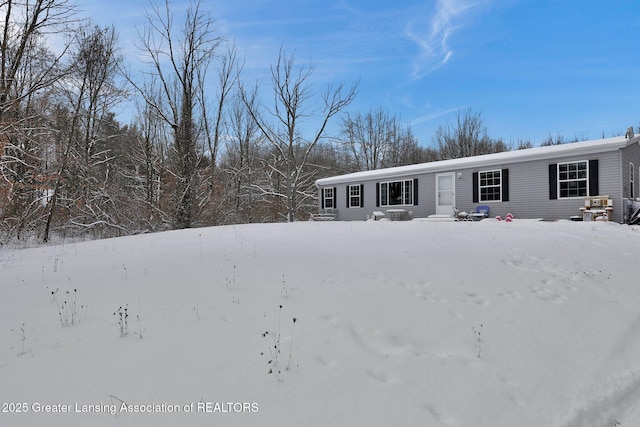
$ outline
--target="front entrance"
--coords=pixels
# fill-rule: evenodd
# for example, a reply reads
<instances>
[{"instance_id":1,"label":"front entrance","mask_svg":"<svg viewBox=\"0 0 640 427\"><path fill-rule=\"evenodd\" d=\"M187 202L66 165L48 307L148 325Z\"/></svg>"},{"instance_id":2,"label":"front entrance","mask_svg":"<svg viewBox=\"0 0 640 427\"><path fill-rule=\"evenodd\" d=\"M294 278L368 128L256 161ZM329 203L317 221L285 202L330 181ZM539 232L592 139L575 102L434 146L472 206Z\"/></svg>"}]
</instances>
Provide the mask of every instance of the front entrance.
<instances>
[{"instance_id":1,"label":"front entrance","mask_svg":"<svg viewBox=\"0 0 640 427\"><path fill-rule=\"evenodd\" d=\"M436 215L453 215L453 208L455 204L455 173L445 173L436 175Z\"/></svg>"}]
</instances>

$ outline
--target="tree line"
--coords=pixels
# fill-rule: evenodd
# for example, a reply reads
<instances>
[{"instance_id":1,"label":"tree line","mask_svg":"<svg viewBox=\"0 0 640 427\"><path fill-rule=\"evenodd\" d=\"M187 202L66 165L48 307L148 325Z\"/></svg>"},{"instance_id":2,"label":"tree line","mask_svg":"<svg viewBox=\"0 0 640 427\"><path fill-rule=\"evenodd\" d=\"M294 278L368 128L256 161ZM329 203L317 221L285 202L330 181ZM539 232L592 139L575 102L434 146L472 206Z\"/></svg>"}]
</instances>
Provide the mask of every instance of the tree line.
<instances>
[{"instance_id":1,"label":"tree line","mask_svg":"<svg viewBox=\"0 0 640 427\"><path fill-rule=\"evenodd\" d=\"M313 64L301 63L282 48L270 69L269 88L242 80L243 62L234 45L214 32L213 19L202 10L202 2L193 0L182 16L176 17L168 1L151 1L146 11L146 25L138 33L138 48L144 64L141 72L133 73L123 59L116 29L77 19L77 10L69 0L0 0L0 204L0 240L36 238L46 242L53 237L84 235L105 237L198 226L305 219L317 208L316 179L330 175L502 151L532 145L521 141L516 148L489 137L480 114L469 110L459 113L457 123L437 128L433 148L421 146L409 127L379 106L363 114L346 111L358 92L358 83L330 85L318 92L312 85ZM133 108L130 123L119 123L116 113L126 101ZM338 125L338 135L329 135L330 122Z\"/></svg>"},{"instance_id":2,"label":"tree line","mask_svg":"<svg viewBox=\"0 0 640 427\"><path fill-rule=\"evenodd\" d=\"M144 67L140 73L130 72L122 56L116 29L77 19L77 10L69 0L0 0L0 54L0 239L34 237L47 241L52 237L89 233L95 236L112 236L175 228L230 223L293 220L312 205L314 176L324 167L327 123L349 105L356 95L357 85L328 87L320 95L321 109L308 113L317 95L310 90L313 67L296 63L295 56L282 51L271 69L274 104L266 107L259 102L259 88L241 82L242 63L233 44L216 35L211 17L203 11L201 1L192 1L182 16L176 16L168 0L148 3L145 26L138 34L138 46ZM130 124L118 123L115 112L126 101L136 100ZM311 138L306 136L308 118L313 118L317 128Z\"/></svg>"}]
</instances>

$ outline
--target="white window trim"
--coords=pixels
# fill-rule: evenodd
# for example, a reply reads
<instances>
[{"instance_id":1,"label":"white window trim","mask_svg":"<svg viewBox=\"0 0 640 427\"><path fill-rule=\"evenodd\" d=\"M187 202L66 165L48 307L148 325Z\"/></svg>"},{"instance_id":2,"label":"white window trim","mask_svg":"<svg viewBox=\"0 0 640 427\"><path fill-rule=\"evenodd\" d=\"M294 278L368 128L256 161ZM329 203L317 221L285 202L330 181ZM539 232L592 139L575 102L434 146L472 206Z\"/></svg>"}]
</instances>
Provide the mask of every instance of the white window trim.
<instances>
[{"instance_id":1,"label":"white window trim","mask_svg":"<svg viewBox=\"0 0 640 427\"><path fill-rule=\"evenodd\" d=\"M590 175L589 160L578 160L576 161L570 161L566 162L558 163L556 167L557 175L557 195L558 199L568 200L569 199L581 199L586 197L590 194L589 187ZM560 165L578 164L577 163L586 163L586 178L582 179L574 179L560 180ZM583 196L562 196L561 189L561 183L566 182L570 182L573 181L586 181L586 194Z\"/></svg>"},{"instance_id":2,"label":"white window trim","mask_svg":"<svg viewBox=\"0 0 640 427\"><path fill-rule=\"evenodd\" d=\"M408 179L404 180L400 180L381 182L380 187L379 203L380 207L385 207L408 206L413 206L413 179ZM388 184L402 182L401 190L403 203L399 204L389 204L389 195L388 186L390 185ZM385 204L382 203L382 195L383 191L382 188L386 185L387 187L387 203ZM407 182L411 186L409 193L407 193ZM408 194L409 202L404 198Z\"/></svg>"},{"instance_id":3,"label":"white window trim","mask_svg":"<svg viewBox=\"0 0 640 427\"><path fill-rule=\"evenodd\" d=\"M358 208L362 207L362 196L361 194L362 188L360 184L353 184L355 185L350 185L348 186L349 198L348 197L349 203L349 208ZM356 188L358 193L358 195L352 195L352 188ZM358 202L358 204L352 204L352 199L354 199L357 198Z\"/></svg>"},{"instance_id":4,"label":"white window trim","mask_svg":"<svg viewBox=\"0 0 640 427\"><path fill-rule=\"evenodd\" d=\"M502 202L502 190L503 178L501 169L495 169L489 170L478 171L478 197L479 203L483 203ZM499 175L500 181L499 185L487 185L483 186L481 185L482 179L482 173L496 173L497 171ZM489 200L483 199L482 192L482 188L491 188L494 187L499 187L499 198L494 200Z\"/></svg>"},{"instance_id":5,"label":"white window trim","mask_svg":"<svg viewBox=\"0 0 640 427\"><path fill-rule=\"evenodd\" d=\"M335 198L334 189L333 187L328 187L323 189L323 205L325 209L335 209L334 202ZM328 207L327 204L327 200L331 200L331 205L333 206ZM330 197L326 196L329 191L331 192L331 196Z\"/></svg>"}]
</instances>

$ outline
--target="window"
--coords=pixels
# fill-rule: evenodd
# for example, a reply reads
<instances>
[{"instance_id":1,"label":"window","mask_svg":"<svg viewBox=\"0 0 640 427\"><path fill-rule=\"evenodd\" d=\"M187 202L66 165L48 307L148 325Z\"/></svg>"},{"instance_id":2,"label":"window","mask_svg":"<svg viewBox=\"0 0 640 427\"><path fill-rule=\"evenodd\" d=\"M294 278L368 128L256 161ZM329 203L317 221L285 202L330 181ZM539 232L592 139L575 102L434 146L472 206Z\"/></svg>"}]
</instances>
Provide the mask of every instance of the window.
<instances>
[{"instance_id":1,"label":"window","mask_svg":"<svg viewBox=\"0 0 640 427\"><path fill-rule=\"evenodd\" d=\"M324 188L323 191L323 208L326 209L335 208L334 197L335 193L334 192L334 188Z\"/></svg>"},{"instance_id":2,"label":"window","mask_svg":"<svg viewBox=\"0 0 640 427\"><path fill-rule=\"evenodd\" d=\"M480 202L495 201L501 201L502 177L501 170L493 170L489 171L479 171L479 186Z\"/></svg>"},{"instance_id":3,"label":"window","mask_svg":"<svg viewBox=\"0 0 640 427\"><path fill-rule=\"evenodd\" d=\"M473 203L488 202L509 202L509 168L499 169L473 172L472 177L472 191Z\"/></svg>"},{"instance_id":4,"label":"window","mask_svg":"<svg viewBox=\"0 0 640 427\"><path fill-rule=\"evenodd\" d=\"M559 198L585 197L590 193L588 192L589 174L588 161L580 161L576 162L560 163L557 165Z\"/></svg>"},{"instance_id":5,"label":"window","mask_svg":"<svg viewBox=\"0 0 640 427\"><path fill-rule=\"evenodd\" d=\"M413 205L413 193L414 189L413 184L413 180L402 180L404 181L399 181L380 183L379 192L379 202L380 206L409 205Z\"/></svg>"},{"instance_id":6,"label":"window","mask_svg":"<svg viewBox=\"0 0 640 427\"><path fill-rule=\"evenodd\" d=\"M350 208L358 207L362 207L362 185L347 185L348 196L348 200L347 207Z\"/></svg>"},{"instance_id":7,"label":"window","mask_svg":"<svg viewBox=\"0 0 640 427\"><path fill-rule=\"evenodd\" d=\"M629 188L630 186L629 194L629 198L634 200L635 196L635 167L633 163L629 163Z\"/></svg>"},{"instance_id":8,"label":"window","mask_svg":"<svg viewBox=\"0 0 640 427\"><path fill-rule=\"evenodd\" d=\"M599 163L598 158L586 161L569 162L554 164L549 164L549 198L552 200L563 198L573 198L591 196L597 196L599 193Z\"/></svg>"}]
</instances>

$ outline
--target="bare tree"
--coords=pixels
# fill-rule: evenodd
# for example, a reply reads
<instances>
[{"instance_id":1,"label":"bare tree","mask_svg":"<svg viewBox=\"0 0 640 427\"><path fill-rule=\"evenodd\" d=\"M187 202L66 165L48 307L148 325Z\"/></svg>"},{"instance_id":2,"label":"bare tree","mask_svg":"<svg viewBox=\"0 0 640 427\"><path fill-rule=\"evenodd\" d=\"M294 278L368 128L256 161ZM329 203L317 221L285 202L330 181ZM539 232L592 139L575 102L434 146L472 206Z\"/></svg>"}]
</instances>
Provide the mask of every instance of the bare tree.
<instances>
[{"instance_id":1,"label":"bare tree","mask_svg":"<svg viewBox=\"0 0 640 427\"><path fill-rule=\"evenodd\" d=\"M264 152L259 129L241 99L237 97L231 105L228 116L229 130L225 153L224 169L228 177L228 190L229 196L226 202L232 212L233 222L253 222L262 220L257 213L257 203L260 202L256 189L260 187L258 183L261 167L260 161ZM255 110L255 106L257 93L253 92L247 100Z\"/></svg>"},{"instance_id":2,"label":"bare tree","mask_svg":"<svg viewBox=\"0 0 640 427\"><path fill-rule=\"evenodd\" d=\"M50 227L55 214L61 187L65 187L66 196L72 199L72 210L69 220L73 224L84 229L91 229L97 227L108 227L121 228L113 210L115 206L111 198L109 187L112 155L109 143L110 134L107 130L107 123L112 120L111 108L123 99L125 92L116 79L121 58L118 52L117 36L114 27L102 27L86 25L78 28L75 32L71 71L62 82L60 91L65 94L73 112L68 128L62 130L67 136L57 162L58 167L55 182L47 202L47 218L42 238L45 242L49 239Z\"/></svg>"},{"instance_id":3,"label":"bare tree","mask_svg":"<svg viewBox=\"0 0 640 427\"><path fill-rule=\"evenodd\" d=\"M211 104L207 103L206 89L211 89L205 83L205 73L199 72L200 92L198 100L202 113L202 133L206 142L205 149L206 153L202 156L203 162L208 162L208 173L204 178L207 183L200 191L204 193L200 200L199 204L202 208L200 214L207 223L227 223L221 214L224 210L222 205L226 202L222 189L221 183L224 179L224 173L219 173L217 167L219 154L223 140L226 116L225 109L231 95L237 84L242 66L237 55L237 50L234 44L226 43L226 51L221 56L217 77L218 81L217 91L215 99Z\"/></svg>"},{"instance_id":4,"label":"bare tree","mask_svg":"<svg viewBox=\"0 0 640 427\"><path fill-rule=\"evenodd\" d=\"M171 140L171 136L161 120L153 111L147 103L138 104L133 129L130 130L129 143L126 148L126 159L120 172L128 182L130 207L137 227L141 230L156 230L169 223L171 216L167 213L166 200L164 196L167 192L169 177L168 169L166 164L168 148ZM151 95L158 90L153 86L149 86L146 92Z\"/></svg>"},{"instance_id":5,"label":"bare tree","mask_svg":"<svg viewBox=\"0 0 640 427\"><path fill-rule=\"evenodd\" d=\"M563 135L559 133L555 135L549 133L545 139L540 143L540 146L547 146L560 145L568 143L575 142L579 141L580 139L575 136L573 140L568 139ZM583 137L582 140L587 140Z\"/></svg>"},{"instance_id":6,"label":"bare tree","mask_svg":"<svg viewBox=\"0 0 640 427\"><path fill-rule=\"evenodd\" d=\"M424 157L416 139L411 131L410 127L403 127L399 118L391 115L381 107L364 114L348 114L342 121L342 135L347 151L352 158L355 169L360 170L372 170L380 168L397 166L415 163L423 161Z\"/></svg>"},{"instance_id":7,"label":"bare tree","mask_svg":"<svg viewBox=\"0 0 640 427\"><path fill-rule=\"evenodd\" d=\"M393 167L432 161L436 159L431 150L420 146L417 139L409 127L404 129L400 129L395 133L396 137L391 142L388 153L385 157L383 167Z\"/></svg>"},{"instance_id":8,"label":"bare tree","mask_svg":"<svg viewBox=\"0 0 640 427\"><path fill-rule=\"evenodd\" d=\"M41 43L46 32L57 33L65 30L65 26L72 22L75 11L67 0L3 0L0 4L0 14L3 18L1 30L0 53L0 122L3 122L5 114L9 112L15 113L16 105L31 95L49 86L61 77L60 68L60 63L66 51L66 46L56 55L48 52L46 57L42 56L43 47ZM21 78L28 69L31 78L27 80ZM35 63L41 65L34 68L28 66Z\"/></svg>"},{"instance_id":9,"label":"bare tree","mask_svg":"<svg viewBox=\"0 0 640 427\"><path fill-rule=\"evenodd\" d=\"M355 163L360 170L374 170L382 167L385 157L388 153L391 139L395 137L397 126L395 117L391 117L388 112L379 107L374 111L370 111L365 115L359 114L347 114L342 123L342 134L349 151L354 159Z\"/></svg>"},{"instance_id":10,"label":"bare tree","mask_svg":"<svg viewBox=\"0 0 640 427\"><path fill-rule=\"evenodd\" d=\"M480 113L475 113L471 109L467 109L464 113L458 112L457 118L455 126L448 125L444 127L442 125L436 130L435 141L438 147L441 159L450 159L467 157L503 151L507 149L506 145L500 141L494 141L488 136L487 131Z\"/></svg>"},{"instance_id":11,"label":"bare tree","mask_svg":"<svg viewBox=\"0 0 640 427\"><path fill-rule=\"evenodd\" d=\"M151 77L159 82L161 99L148 95L142 86L136 85L140 94L153 111L172 129L176 163L176 195L174 221L174 228L187 228L192 226L197 182L196 181L198 133L197 123L201 122L203 112L198 107L198 97L203 93L204 75L222 39L214 35L213 22L201 9L201 1L192 1L186 12L183 26L176 30L174 26L174 18L168 0L165 0L163 8L152 1L150 9L147 14L148 27L140 36L141 48L150 59L151 67Z\"/></svg>"},{"instance_id":12,"label":"bare tree","mask_svg":"<svg viewBox=\"0 0 640 427\"><path fill-rule=\"evenodd\" d=\"M241 96L252 118L273 149L272 161L265 165L267 174L271 179L271 187L261 189L267 194L286 200L288 222L293 222L300 203L306 199L314 197L312 190L312 179L306 166L313 148L324 138L327 125L330 119L340 112L353 101L357 92L357 83L347 89L341 84L336 87L329 86L322 95L322 111L317 114L318 124L310 139L303 136L303 121L315 115L309 110L313 95L309 80L314 70L313 66L295 66L295 55L287 56L281 48L278 58L277 64L271 67L271 77L274 99L273 109L267 111L274 118L275 124L265 118L250 101L250 96L245 89L241 89Z\"/></svg>"},{"instance_id":13,"label":"bare tree","mask_svg":"<svg viewBox=\"0 0 640 427\"><path fill-rule=\"evenodd\" d=\"M67 0L5 0L0 3L0 111L0 173L2 177L0 192L6 192L8 203L4 208L0 206L4 223L18 236L25 227L30 226L34 232L43 213L43 202L46 198L50 179L49 171L50 157L54 152L51 143L53 139L52 130L48 125L47 115L51 109L53 84L63 77L67 71L62 63L69 44L63 43L57 52L52 51L45 38L47 34L65 34L68 24L73 21L74 10Z\"/></svg>"},{"instance_id":14,"label":"bare tree","mask_svg":"<svg viewBox=\"0 0 640 427\"><path fill-rule=\"evenodd\" d=\"M203 126L209 154L211 161L210 169L212 183L215 176L215 168L221 141L221 134L224 123L224 107L234 87L236 87L242 67L239 62L237 55L237 49L235 45L231 44L227 44L227 53L221 57L221 63L218 73L218 90L216 102L212 118L209 117L209 109L207 105L207 99L205 91L205 69L198 69L199 83L200 91L199 100L203 114Z\"/></svg>"},{"instance_id":15,"label":"bare tree","mask_svg":"<svg viewBox=\"0 0 640 427\"><path fill-rule=\"evenodd\" d=\"M514 143L515 150L519 150L533 148L534 146L532 142L530 140L526 139L526 140L519 139Z\"/></svg>"}]
</instances>

